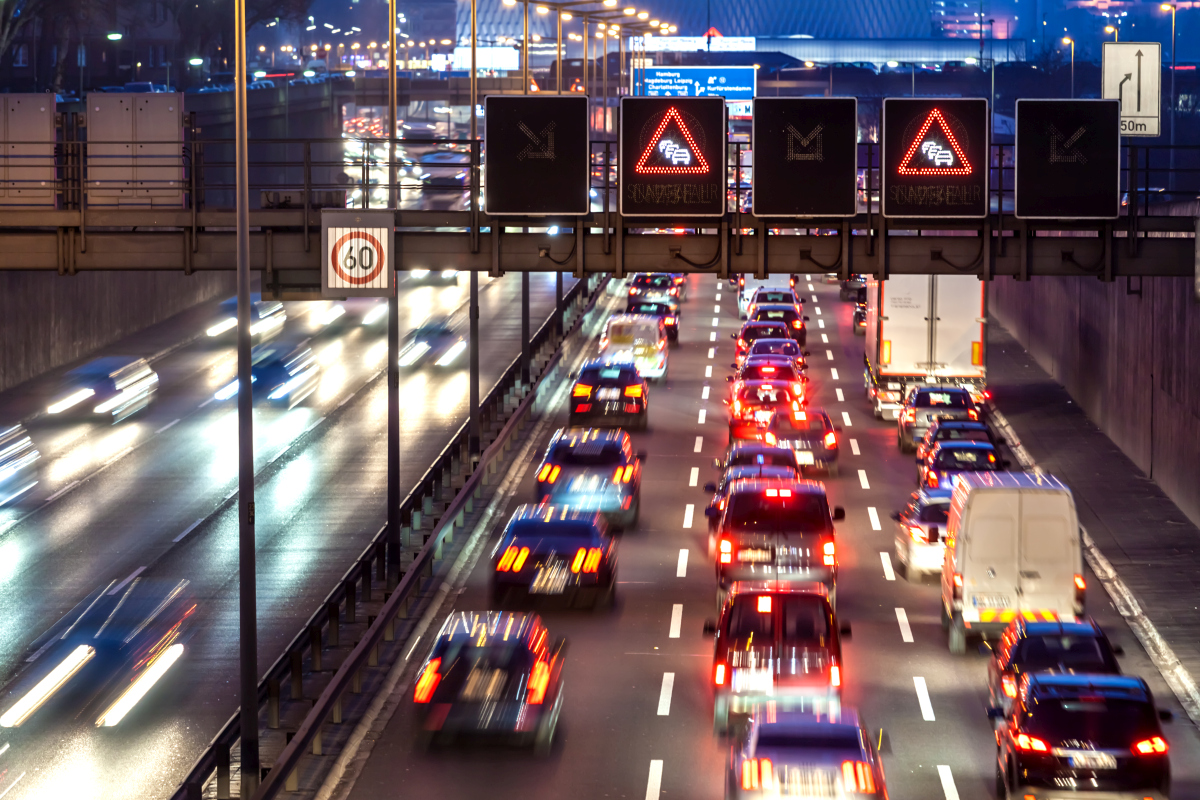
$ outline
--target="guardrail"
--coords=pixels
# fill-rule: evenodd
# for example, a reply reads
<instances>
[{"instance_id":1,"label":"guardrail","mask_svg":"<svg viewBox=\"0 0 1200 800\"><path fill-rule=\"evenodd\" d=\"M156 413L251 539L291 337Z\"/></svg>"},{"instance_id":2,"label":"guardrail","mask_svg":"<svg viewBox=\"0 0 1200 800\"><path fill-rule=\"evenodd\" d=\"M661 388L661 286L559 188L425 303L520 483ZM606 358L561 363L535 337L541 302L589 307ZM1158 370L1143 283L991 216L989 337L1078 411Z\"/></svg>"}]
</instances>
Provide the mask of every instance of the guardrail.
<instances>
[{"instance_id":1,"label":"guardrail","mask_svg":"<svg viewBox=\"0 0 1200 800\"><path fill-rule=\"evenodd\" d=\"M464 527L494 472L499 457L510 449L512 438L538 399L535 388L556 368L562 342L599 293L583 291L591 279L577 282L563 297L563 327L559 335L557 315L553 313L531 338L531 386L521 383L521 357L514 360L480 403L484 451L473 466L467 453L469 422L463 424L400 505L401 519L412 523L401 528L401 558L422 536L415 559L404 565L396 586L389 585L386 532L383 526L264 675L258 686L259 717L269 733L281 730L282 710L290 701L303 706L310 698L305 683L319 685L333 664L325 664L325 648L340 648L342 639L361 634L361 638L345 656L294 734L285 734L287 743L276 767L271 770L256 797L270 797L294 784L296 765L306 752L323 753L322 729L327 720L340 725L345 719L343 704L346 694L363 692L363 671L379 664L380 648L395 641L397 621L411 619L423 599L419 593L452 542L455 529ZM240 733L240 712L235 712L199 757L171 800L200 800L205 786L210 784L219 800L231 798L234 748ZM455 494L445 509L440 507L449 490ZM382 587L382 601L374 600L376 583ZM454 483L461 478L463 485L454 493Z\"/></svg>"}]
</instances>

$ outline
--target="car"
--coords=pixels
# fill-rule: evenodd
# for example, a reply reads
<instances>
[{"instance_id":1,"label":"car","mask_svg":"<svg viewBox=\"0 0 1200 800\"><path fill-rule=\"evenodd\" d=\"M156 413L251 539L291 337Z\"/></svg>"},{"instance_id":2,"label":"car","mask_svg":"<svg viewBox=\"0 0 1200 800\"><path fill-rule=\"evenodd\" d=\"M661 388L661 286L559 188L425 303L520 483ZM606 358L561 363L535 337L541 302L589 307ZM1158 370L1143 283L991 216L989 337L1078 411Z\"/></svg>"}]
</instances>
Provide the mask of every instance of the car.
<instances>
[{"instance_id":1,"label":"car","mask_svg":"<svg viewBox=\"0 0 1200 800\"><path fill-rule=\"evenodd\" d=\"M687 273L665 273L670 276L678 288L679 292L678 296L681 301L686 300L688 291Z\"/></svg>"},{"instance_id":2,"label":"car","mask_svg":"<svg viewBox=\"0 0 1200 800\"><path fill-rule=\"evenodd\" d=\"M763 435L765 443L794 450L802 472L806 473L811 469L823 471L830 477L836 477L839 472L838 460L840 449L837 435L841 428L833 423L826 410L817 408L803 408L789 413L777 412L767 425Z\"/></svg>"},{"instance_id":3,"label":"car","mask_svg":"<svg viewBox=\"0 0 1200 800\"><path fill-rule=\"evenodd\" d=\"M1011 622L992 651L988 667L989 706L1001 706L1006 714L1011 710L1022 675L1031 672L1050 672L1108 674L1120 674L1121 670L1116 658L1123 650L1112 645L1097 623L1090 617L1062 619L1053 614L1050 620L1038 615L1031 620L1019 615Z\"/></svg>"},{"instance_id":4,"label":"car","mask_svg":"<svg viewBox=\"0 0 1200 800\"><path fill-rule=\"evenodd\" d=\"M250 332L252 343L260 343L271 339L282 331L287 318L286 310L281 302L274 300L263 301L258 293L251 294ZM236 339L237 317L237 298L231 298L221 303L219 315L206 330L206 336L216 342L232 341Z\"/></svg>"},{"instance_id":5,"label":"car","mask_svg":"<svg viewBox=\"0 0 1200 800\"><path fill-rule=\"evenodd\" d=\"M888 794L882 761L878 752L878 743L884 737L869 733L858 714L851 709L815 704L812 708L801 711L775 711L756 709L743 735L732 742L727 770L725 795L727 799L782 797L811 798L844 798L867 796L888 800Z\"/></svg>"},{"instance_id":6,"label":"car","mask_svg":"<svg viewBox=\"0 0 1200 800\"><path fill-rule=\"evenodd\" d=\"M460 365L460 359L467 349L468 342L458 326L454 324L449 316L436 316L428 319L409 332L401 342L398 357L398 365L403 368L414 368L430 363L437 367L450 368Z\"/></svg>"},{"instance_id":7,"label":"car","mask_svg":"<svg viewBox=\"0 0 1200 800\"><path fill-rule=\"evenodd\" d=\"M38 482L37 463L41 456L24 426L19 423L0 430L0 507L13 503L35 487Z\"/></svg>"},{"instance_id":8,"label":"car","mask_svg":"<svg viewBox=\"0 0 1200 800\"><path fill-rule=\"evenodd\" d=\"M438 151L421 155L414 169L425 188L432 190L445 190L456 191L466 189L470 182L471 156L469 153L444 151Z\"/></svg>"},{"instance_id":9,"label":"car","mask_svg":"<svg viewBox=\"0 0 1200 800\"><path fill-rule=\"evenodd\" d=\"M629 283L628 294L630 299L635 299L651 301L661 300L665 301L679 299L682 290L671 275L665 274L639 273Z\"/></svg>"},{"instance_id":10,"label":"car","mask_svg":"<svg viewBox=\"0 0 1200 800\"><path fill-rule=\"evenodd\" d=\"M95 359L70 371L65 375L62 389L47 408L47 413L58 418L94 418L115 424L128 418L149 405L156 393L159 377L144 358L132 356L109 356Z\"/></svg>"},{"instance_id":11,"label":"car","mask_svg":"<svg viewBox=\"0 0 1200 800\"><path fill-rule=\"evenodd\" d=\"M611 537L604 517L595 511L563 505L541 503L536 505L522 505L517 508L492 551L491 594L493 606L502 608L517 600L562 598L572 605L588 601L591 607L611 607L615 596L617 565L616 540Z\"/></svg>"},{"instance_id":12,"label":"car","mask_svg":"<svg viewBox=\"0 0 1200 800\"><path fill-rule=\"evenodd\" d=\"M898 524L893 541L898 570L911 582L920 582L925 576L940 573L945 551L945 538L951 495L951 491L940 489L923 489L912 494L909 502L902 510L894 512L890 517Z\"/></svg>"},{"instance_id":13,"label":"car","mask_svg":"<svg viewBox=\"0 0 1200 800\"><path fill-rule=\"evenodd\" d=\"M864 302L857 302L852 313L852 326L854 334L865 336L867 324L867 304Z\"/></svg>"},{"instance_id":14,"label":"car","mask_svg":"<svg viewBox=\"0 0 1200 800\"><path fill-rule=\"evenodd\" d=\"M1011 709L1006 715L1001 708L988 708L989 716L1001 720L996 731L997 750L995 785L998 796L1049 800L1067 795L1074 798L1092 797L1116 800L1166 800L1170 793L1170 745L1159 722L1172 719L1171 711L1157 709L1150 689L1144 679L1131 676L1082 673L1033 673L1023 674Z\"/></svg>"},{"instance_id":15,"label":"car","mask_svg":"<svg viewBox=\"0 0 1200 800\"><path fill-rule=\"evenodd\" d=\"M733 365L736 370L735 374L726 378L727 382L734 383L734 391L740 382L752 380L768 380L789 382L794 396L803 398L808 377L800 373L793 358L785 355L751 355L739 366Z\"/></svg>"},{"instance_id":16,"label":"car","mask_svg":"<svg viewBox=\"0 0 1200 800\"><path fill-rule=\"evenodd\" d=\"M753 276L744 276L739 276L738 283L739 288L737 297L738 303L739 318L746 319L750 302L758 290L765 288L783 291L789 291L794 285L794 281L784 279L780 276L770 276L760 279Z\"/></svg>"},{"instance_id":17,"label":"car","mask_svg":"<svg viewBox=\"0 0 1200 800\"><path fill-rule=\"evenodd\" d=\"M671 305L661 301L639 301L631 298L628 303L626 313L631 314L659 317L663 319L668 337L671 342L677 342L679 331L679 317L678 304Z\"/></svg>"},{"instance_id":18,"label":"car","mask_svg":"<svg viewBox=\"0 0 1200 800\"><path fill-rule=\"evenodd\" d=\"M585 363L580 370L573 386L569 416L571 426L576 427L583 424L609 421L631 429L646 430L648 417L648 384L632 364L627 363L593 360Z\"/></svg>"},{"instance_id":19,"label":"car","mask_svg":"<svg viewBox=\"0 0 1200 800\"><path fill-rule=\"evenodd\" d=\"M788 467L799 473L800 468L794 450L766 444L759 441L740 441L732 443L723 459L714 459L713 466L718 469L725 470L740 466L781 466Z\"/></svg>"},{"instance_id":20,"label":"car","mask_svg":"<svg viewBox=\"0 0 1200 800\"><path fill-rule=\"evenodd\" d=\"M772 304L760 303L754 307L753 311L749 314L748 319L754 322L780 322L787 326L789 334L802 348L806 343L807 331L805 323L809 318L801 314L798 306L790 304Z\"/></svg>"},{"instance_id":21,"label":"car","mask_svg":"<svg viewBox=\"0 0 1200 800\"><path fill-rule=\"evenodd\" d=\"M762 355L784 355L790 357L798 370L805 371L808 367L806 359L810 352L802 349L790 336L785 338L764 338L756 339L750 343L746 357ZM732 366L736 369L738 365L734 363Z\"/></svg>"},{"instance_id":22,"label":"car","mask_svg":"<svg viewBox=\"0 0 1200 800\"><path fill-rule=\"evenodd\" d=\"M836 507L830 512L823 483L809 480L741 479L730 485L726 506L715 513L705 510L718 518L716 573L719 599L738 580L778 580L823 583L829 592L831 605L836 606L837 553L833 522L846 518L844 508Z\"/></svg>"},{"instance_id":23,"label":"car","mask_svg":"<svg viewBox=\"0 0 1200 800\"><path fill-rule=\"evenodd\" d=\"M963 388L947 386L916 387L908 393L897 419L897 445L901 452L912 452L935 418L980 420L981 413L969 391Z\"/></svg>"},{"instance_id":24,"label":"car","mask_svg":"<svg viewBox=\"0 0 1200 800\"><path fill-rule=\"evenodd\" d=\"M931 422L925 434L916 444L916 458L922 458L936 442L965 440L989 442L998 448L1005 443L1003 439L995 435L986 422L972 420L955 420L936 417Z\"/></svg>"},{"instance_id":25,"label":"car","mask_svg":"<svg viewBox=\"0 0 1200 800\"><path fill-rule=\"evenodd\" d=\"M413 715L419 746L428 746L444 736L467 734L530 746L538 756L549 755L562 708L562 675L567 649L565 638L552 640L539 614L497 611L454 611L446 618L419 669L412 689Z\"/></svg>"},{"instance_id":26,"label":"car","mask_svg":"<svg viewBox=\"0 0 1200 800\"><path fill-rule=\"evenodd\" d=\"M740 365L748 354L751 346L756 340L765 338L778 339L791 338L790 326L780 322L751 322L747 321L737 334L730 334L736 343L735 352L735 367Z\"/></svg>"},{"instance_id":27,"label":"car","mask_svg":"<svg viewBox=\"0 0 1200 800\"><path fill-rule=\"evenodd\" d=\"M792 394L792 384L784 381L751 380L736 383L732 398L727 400L730 410L728 425L730 443L740 439L761 439L765 428L778 411L786 415L799 415L803 413L800 396Z\"/></svg>"},{"instance_id":28,"label":"car","mask_svg":"<svg viewBox=\"0 0 1200 800\"><path fill-rule=\"evenodd\" d=\"M839 273L835 272L830 273L825 273L823 276L823 282L826 284L839 284L840 280Z\"/></svg>"},{"instance_id":29,"label":"car","mask_svg":"<svg viewBox=\"0 0 1200 800\"><path fill-rule=\"evenodd\" d=\"M766 304L776 305L780 304L787 305L792 305L798 308L802 305L803 301L792 288L776 287L760 287L755 289L747 304L747 316L752 318L755 310L759 305Z\"/></svg>"},{"instance_id":30,"label":"car","mask_svg":"<svg viewBox=\"0 0 1200 800\"><path fill-rule=\"evenodd\" d=\"M839 296L841 301L856 299L858 295L858 290L866 287L866 276L859 274L851 274L847 280L840 281L840 285Z\"/></svg>"},{"instance_id":31,"label":"car","mask_svg":"<svg viewBox=\"0 0 1200 800\"><path fill-rule=\"evenodd\" d=\"M704 491L712 495L708 507L716 509L717 513L706 513L710 535L709 540L709 556L715 557L716 540L714 535L717 528L717 516L726 503L729 489L735 481L744 478L765 478L798 479L802 477L798 469L794 466L782 464L757 463L733 466L725 470L718 482L709 482L704 485Z\"/></svg>"},{"instance_id":32,"label":"car","mask_svg":"<svg viewBox=\"0 0 1200 800\"><path fill-rule=\"evenodd\" d=\"M599 343L599 357L605 361L631 363L644 378L665 380L669 364L668 347L669 340L663 318L644 315L619 314L611 316L606 322Z\"/></svg>"},{"instance_id":33,"label":"car","mask_svg":"<svg viewBox=\"0 0 1200 800\"><path fill-rule=\"evenodd\" d=\"M618 528L631 528L637 524L640 508L640 493L644 452L633 452L631 437L622 429L572 428L556 430L535 473L535 500L540 503L551 503L604 514Z\"/></svg>"},{"instance_id":34,"label":"car","mask_svg":"<svg viewBox=\"0 0 1200 800\"><path fill-rule=\"evenodd\" d=\"M840 707L842 672L841 638L850 634L849 624L838 625L826 586L819 582L762 579L734 581L721 605L718 620L705 620L704 633L715 636L712 678L714 690L714 730L719 736L728 732L731 715L745 715L771 702L774 711L807 710L817 703L831 711Z\"/></svg>"},{"instance_id":35,"label":"car","mask_svg":"<svg viewBox=\"0 0 1200 800\"><path fill-rule=\"evenodd\" d=\"M251 369L254 399L292 408L296 407L316 389L319 383L320 365L307 339L295 341L290 337L279 337L269 342L254 346L251 352ZM235 379L214 393L215 399L223 401L239 394L239 380Z\"/></svg>"},{"instance_id":36,"label":"car","mask_svg":"<svg viewBox=\"0 0 1200 800\"><path fill-rule=\"evenodd\" d=\"M963 472L1003 471L1008 468L1009 462L1001 458L991 442L958 441L943 441L936 444L918 464L920 485L927 488L949 490L954 489L954 477Z\"/></svg>"},{"instance_id":37,"label":"car","mask_svg":"<svg viewBox=\"0 0 1200 800\"><path fill-rule=\"evenodd\" d=\"M413 285L427 285L448 286L457 285L459 280L459 271L455 269L435 269L420 268L408 270L408 284Z\"/></svg>"}]
</instances>

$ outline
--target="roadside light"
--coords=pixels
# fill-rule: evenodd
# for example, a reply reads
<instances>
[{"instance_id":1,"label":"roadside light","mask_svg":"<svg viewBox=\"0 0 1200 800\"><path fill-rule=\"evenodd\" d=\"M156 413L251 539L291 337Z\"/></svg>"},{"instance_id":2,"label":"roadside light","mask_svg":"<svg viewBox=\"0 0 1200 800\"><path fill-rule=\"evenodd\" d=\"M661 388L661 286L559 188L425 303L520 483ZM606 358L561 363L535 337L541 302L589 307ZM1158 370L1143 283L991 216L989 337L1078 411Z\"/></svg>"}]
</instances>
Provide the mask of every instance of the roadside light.
<instances>
[{"instance_id":1,"label":"roadside light","mask_svg":"<svg viewBox=\"0 0 1200 800\"><path fill-rule=\"evenodd\" d=\"M192 66L202 66L204 62L204 58L191 58L188 63Z\"/></svg>"},{"instance_id":2,"label":"roadside light","mask_svg":"<svg viewBox=\"0 0 1200 800\"><path fill-rule=\"evenodd\" d=\"M632 16L636 14L636 9L632 7L623 9L623 14L627 16Z\"/></svg>"},{"instance_id":3,"label":"roadside light","mask_svg":"<svg viewBox=\"0 0 1200 800\"><path fill-rule=\"evenodd\" d=\"M122 40L123 36L120 32L111 32L107 34L107 39L111 41L118 41Z\"/></svg>"},{"instance_id":4,"label":"roadside light","mask_svg":"<svg viewBox=\"0 0 1200 800\"><path fill-rule=\"evenodd\" d=\"M1063 37L1062 42L1064 45L1068 45L1072 44L1072 41L1070 37Z\"/></svg>"},{"instance_id":5,"label":"roadside light","mask_svg":"<svg viewBox=\"0 0 1200 800\"><path fill-rule=\"evenodd\" d=\"M649 13L644 11L637 14L637 18L640 20L645 20L649 18Z\"/></svg>"},{"instance_id":6,"label":"roadside light","mask_svg":"<svg viewBox=\"0 0 1200 800\"><path fill-rule=\"evenodd\" d=\"M260 45L257 50L261 53L266 51L266 49L265 45Z\"/></svg>"}]
</instances>

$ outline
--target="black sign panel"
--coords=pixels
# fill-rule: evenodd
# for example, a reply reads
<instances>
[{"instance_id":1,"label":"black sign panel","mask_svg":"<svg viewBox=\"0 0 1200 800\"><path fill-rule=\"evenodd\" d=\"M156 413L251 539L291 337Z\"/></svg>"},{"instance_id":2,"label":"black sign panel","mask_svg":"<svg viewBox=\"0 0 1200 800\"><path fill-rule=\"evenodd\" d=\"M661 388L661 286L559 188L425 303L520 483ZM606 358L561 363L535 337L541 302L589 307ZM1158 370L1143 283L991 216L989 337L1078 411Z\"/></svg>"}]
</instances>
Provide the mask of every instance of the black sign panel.
<instances>
[{"instance_id":1,"label":"black sign panel","mask_svg":"<svg viewBox=\"0 0 1200 800\"><path fill-rule=\"evenodd\" d=\"M1016 216L1026 218L1104 219L1118 217L1120 208L1120 105L1118 100L1021 100L1016 101Z\"/></svg>"},{"instance_id":2,"label":"black sign panel","mask_svg":"<svg viewBox=\"0 0 1200 800\"><path fill-rule=\"evenodd\" d=\"M590 211L588 161L589 143L587 98L583 96L542 96L502 95L486 97L484 149L485 210L489 215L522 214L536 215L585 214Z\"/></svg>"},{"instance_id":3,"label":"black sign panel","mask_svg":"<svg viewBox=\"0 0 1200 800\"><path fill-rule=\"evenodd\" d=\"M752 131L753 160L752 207L754 216L852 216L856 215L857 139L857 102L855 98L760 98L754 100Z\"/></svg>"},{"instance_id":4,"label":"black sign panel","mask_svg":"<svg viewBox=\"0 0 1200 800\"><path fill-rule=\"evenodd\" d=\"M989 144L988 139L988 102L984 99L887 98L883 101L882 212L888 217L982 218L988 213Z\"/></svg>"},{"instance_id":5,"label":"black sign panel","mask_svg":"<svg viewBox=\"0 0 1200 800\"><path fill-rule=\"evenodd\" d=\"M621 214L636 216L719 216L724 213L726 202L726 111L724 98L718 97L676 98L623 97L621 101L620 132Z\"/></svg>"}]
</instances>

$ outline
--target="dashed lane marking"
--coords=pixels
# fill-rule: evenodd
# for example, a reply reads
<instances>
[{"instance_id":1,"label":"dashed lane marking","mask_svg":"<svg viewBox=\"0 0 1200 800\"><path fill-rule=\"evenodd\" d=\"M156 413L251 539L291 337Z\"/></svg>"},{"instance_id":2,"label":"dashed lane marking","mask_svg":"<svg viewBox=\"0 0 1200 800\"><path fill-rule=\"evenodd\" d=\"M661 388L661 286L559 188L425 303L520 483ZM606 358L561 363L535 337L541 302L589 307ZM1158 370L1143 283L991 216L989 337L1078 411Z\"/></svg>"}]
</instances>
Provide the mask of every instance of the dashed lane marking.
<instances>
[{"instance_id":1,"label":"dashed lane marking","mask_svg":"<svg viewBox=\"0 0 1200 800\"><path fill-rule=\"evenodd\" d=\"M808 283L808 289L811 291L815 291L815 288L813 284L812 283Z\"/></svg>"},{"instance_id":2,"label":"dashed lane marking","mask_svg":"<svg viewBox=\"0 0 1200 800\"><path fill-rule=\"evenodd\" d=\"M913 679L923 720L928 721L935 721L935 719L926 682L923 677L914 677Z\"/></svg>"},{"instance_id":3,"label":"dashed lane marking","mask_svg":"<svg viewBox=\"0 0 1200 800\"><path fill-rule=\"evenodd\" d=\"M194 522L180 534L172 540L174 543L178 543L187 536L201 524L205 520L199 519Z\"/></svg>"},{"instance_id":4,"label":"dashed lane marking","mask_svg":"<svg viewBox=\"0 0 1200 800\"><path fill-rule=\"evenodd\" d=\"M666 672L663 676L663 680L659 700L657 712L658 716L665 716L669 715L672 694L675 674L671 672ZM676 608L681 608L677 605Z\"/></svg>"},{"instance_id":5,"label":"dashed lane marking","mask_svg":"<svg viewBox=\"0 0 1200 800\"><path fill-rule=\"evenodd\" d=\"M712 326L716 328L719 324L719 318L717 317L713 317L712 320Z\"/></svg>"},{"instance_id":6,"label":"dashed lane marking","mask_svg":"<svg viewBox=\"0 0 1200 800\"><path fill-rule=\"evenodd\" d=\"M889 553L881 550L880 554L884 575L886 580L891 581L895 581L895 575Z\"/></svg>"},{"instance_id":7,"label":"dashed lane marking","mask_svg":"<svg viewBox=\"0 0 1200 800\"><path fill-rule=\"evenodd\" d=\"M829 344L829 339L827 334L821 334L822 342L827 344L828 342Z\"/></svg>"},{"instance_id":8,"label":"dashed lane marking","mask_svg":"<svg viewBox=\"0 0 1200 800\"><path fill-rule=\"evenodd\" d=\"M661 785L663 766L663 760L651 760L646 793L645 800L659 800L661 789Z\"/></svg>"},{"instance_id":9,"label":"dashed lane marking","mask_svg":"<svg viewBox=\"0 0 1200 800\"><path fill-rule=\"evenodd\" d=\"M717 333L715 331L711 332L710 331L709 341L711 342L715 342L717 337Z\"/></svg>"},{"instance_id":10,"label":"dashed lane marking","mask_svg":"<svg viewBox=\"0 0 1200 800\"><path fill-rule=\"evenodd\" d=\"M705 378L712 378L712 366L708 365L705 369Z\"/></svg>"},{"instance_id":11,"label":"dashed lane marking","mask_svg":"<svg viewBox=\"0 0 1200 800\"><path fill-rule=\"evenodd\" d=\"M848 412L844 411L840 413L842 413L843 422L844 426L848 427L852 427L852 422Z\"/></svg>"},{"instance_id":12,"label":"dashed lane marking","mask_svg":"<svg viewBox=\"0 0 1200 800\"><path fill-rule=\"evenodd\" d=\"M843 390L839 388L835 389L836 397L838 402L844 402L844 397Z\"/></svg>"},{"instance_id":13,"label":"dashed lane marking","mask_svg":"<svg viewBox=\"0 0 1200 800\"><path fill-rule=\"evenodd\" d=\"M44 505L48 505L71 491L79 485L81 481L74 481L53 494L45 501Z\"/></svg>"},{"instance_id":14,"label":"dashed lane marking","mask_svg":"<svg viewBox=\"0 0 1200 800\"><path fill-rule=\"evenodd\" d=\"M960 800L960 798L949 765L937 765L937 768L942 787L946 800Z\"/></svg>"},{"instance_id":15,"label":"dashed lane marking","mask_svg":"<svg viewBox=\"0 0 1200 800\"><path fill-rule=\"evenodd\" d=\"M864 469L858 469L858 475L861 487L869 491L870 487L866 472Z\"/></svg>"},{"instance_id":16,"label":"dashed lane marking","mask_svg":"<svg viewBox=\"0 0 1200 800\"><path fill-rule=\"evenodd\" d=\"M721 292L717 292L714 299L719 302L722 298L722 294Z\"/></svg>"},{"instance_id":17,"label":"dashed lane marking","mask_svg":"<svg viewBox=\"0 0 1200 800\"><path fill-rule=\"evenodd\" d=\"M813 294L812 296L812 300L814 303L818 302L818 298L817 295Z\"/></svg>"},{"instance_id":18,"label":"dashed lane marking","mask_svg":"<svg viewBox=\"0 0 1200 800\"><path fill-rule=\"evenodd\" d=\"M834 360L834 356L832 350L827 349L826 352L827 360L831 361Z\"/></svg>"},{"instance_id":19,"label":"dashed lane marking","mask_svg":"<svg viewBox=\"0 0 1200 800\"><path fill-rule=\"evenodd\" d=\"M867 510L871 525L872 530L878 531L882 530L879 516L876 507L868 507Z\"/></svg>"},{"instance_id":20,"label":"dashed lane marking","mask_svg":"<svg viewBox=\"0 0 1200 800\"><path fill-rule=\"evenodd\" d=\"M705 400L709 399L710 395L710 387L705 385L702 389L701 397Z\"/></svg>"},{"instance_id":21,"label":"dashed lane marking","mask_svg":"<svg viewBox=\"0 0 1200 800\"><path fill-rule=\"evenodd\" d=\"M699 469L696 467L692 467L690 471L689 482L689 487L694 487L698 486Z\"/></svg>"},{"instance_id":22,"label":"dashed lane marking","mask_svg":"<svg viewBox=\"0 0 1200 800\"><path fill-rule=\"evenodd\" d=\"M680 550L677 567L677 577L686 577L687 566L688 562L688 549L685 548Z\"/></svg>"},{"instance_id":23,"label":"dashed lane marking","mask_svg":"<svg viewBox=\"0 0 1200 800\"><path fill-rule=\"evenodd\" d=\"M694 504L686 504L682 527L689 530L692 526L694 513Z\"/></svg>"},{"instance_id":24,"label":"dashed lane marking","mask_svg":"<svg viewBox=\"0 0 1200 800\"><path fill-rule=\"evenodd\" d=\"M698 424L704 424L706 417L706 409L700 409L698 415Z\"/></svg>"},{"instance_id":25,"label":"dashed lane marking","mask_svg":"<svg viewBox=\"0 0 1200 800\"><path fill-rule=\"evenodd\" d=\"M124 587L140 575L146 568L146 566L141 566L136 569L126 578L109 591L107 592L108 596L114 596L120 592Z\"/></svg>"},{"instance_id":26,"label":"dashed lane marking","mask_svg":"<svg viewBox=\"0 0 1200 800\"><path fill-rule=\"evenodd\" d=\"M715 304L714 307L714 313L720 313L721 309L719 304Z\"/></svg>"},{"instance_id":27,"label":"dashed lane marking","mask_svg":"<svg viewBox=\"0 0 1200 800\"><path fill-rule=\"evenodd\" d=\"M714 348L709 348L707 358L712 360L715 356L716 349ZM713 335L715 336L715 332Z\"/></svg>"},{"instance_id":28,"label":"dashed lane marking","mask_svg":"<svg viewBox=\"0 0 1200 800\"><path fill-rule=\"evenodd\" d=\"M858 439L850 438L849 441L851 448L852 454L857 456L861 454L857 440Z\"/></svg>"},{"instance_id":29,"label":"dashed lane marking","mask_svg":"<svg viewBox=\"0 0 1200 800\"><path fill-rule=\"evenodd\" d=\"M903 642L908 643L914 642L912 631L904 608L896 607L895 611Z\"/></svg>"},{"instance_id":30,"label":"dashed lane marking","mask_svg":"<svg viewBox=\"0 0 1200 800\"><path fill-rule=\"evenodd\" d=\"M155 434L160 434L168 430L173 427L180 422L180 419L176 419L159 428L155 432Z\"/></svg>"},{"instance_id":31,"label":"dashed lane marking","mask_svg":"<svg viewBox=\"0 0 1200 800\"><path fill-rule=\"evenodd\" d=\"M839 380L839 374L837 368L831 368L831 374L832 380Z\"/></svg>"},{"instance_id":32,"label":"dashed lane marking","mask_svg":"<svg viewBox=\"0 0 1200 800\"><path fill-rule=\"evenodd\" d=\"M825 321L822 319L818 319L818 324L821 329L825 329Z\"/></svg>"},{"instance_id":33,"label":"dashed lane marking","mask_svg":"<svg viewBox=\"0 0 1200 800\"><path fill-rule=\"evenodd\" d=\"M674 639L680 638L680 633L681 629L683 608L682 604L673 604L668 637Z\"/></svg>"},{"instance_id":34,"label":"dashed lane marking","mask_svg":"<svg viewBox=\"0 0 1200 800\"><path fill-rule=\"evenodd\" d=\"M694 446L694 452L697 453L701 452L703 444L703 436L696 436Z\"/></svg>"}]
</instances>

